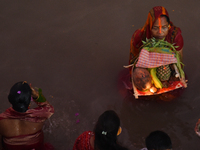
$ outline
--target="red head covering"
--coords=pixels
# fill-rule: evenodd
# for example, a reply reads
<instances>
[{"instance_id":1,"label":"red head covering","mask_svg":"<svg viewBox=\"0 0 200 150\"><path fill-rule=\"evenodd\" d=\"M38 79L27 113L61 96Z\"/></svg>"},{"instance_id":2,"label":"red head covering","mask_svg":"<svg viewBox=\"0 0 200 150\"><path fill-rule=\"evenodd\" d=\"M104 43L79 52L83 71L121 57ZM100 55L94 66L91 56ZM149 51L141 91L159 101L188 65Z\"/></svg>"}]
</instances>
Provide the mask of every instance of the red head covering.
<instances>
[{"instance_id":1,"label":"red head covering","mask_svg":"<svg viewBox=\"0 0 200 150\"><path fill-rule=\"evenodd\" d=\"M153 8L149 11L147 19L145 24L141 30L141 31L147 33L145 34L147 38L151 38L151 30L154 23L161 15L164 15L168 17L169 18L168 12L167 11L164 7L160 6L157 6Z\"/></svg>"},{"instance_id":2,"label":"red head covering","mask_svg":"<svg viewBox=\"0 0 200 150\"><path fill-rule=\"evenodd\" d=\"M164 15L168 17L169 19L169 16L167 11L164 7L160 6L155 6L157 7L154 7L149 11L147 19L145 25L141 28L137 30L136 30L131 39L130 48L130 53L129 64L131 64L134 62L138 55L140 51L140 47L143 45L142 40L145 41L146 41L146 37L148 39L152 37L151 30L154 23L161 15ZM172 22L170 22L169 27L168 35L165 38L165 40L171 43L176 43L175 46L180 46L175 50L181 50L183 47L183 39L182 37L180 28L174 26Z\"/></svg>"}]
</instances>

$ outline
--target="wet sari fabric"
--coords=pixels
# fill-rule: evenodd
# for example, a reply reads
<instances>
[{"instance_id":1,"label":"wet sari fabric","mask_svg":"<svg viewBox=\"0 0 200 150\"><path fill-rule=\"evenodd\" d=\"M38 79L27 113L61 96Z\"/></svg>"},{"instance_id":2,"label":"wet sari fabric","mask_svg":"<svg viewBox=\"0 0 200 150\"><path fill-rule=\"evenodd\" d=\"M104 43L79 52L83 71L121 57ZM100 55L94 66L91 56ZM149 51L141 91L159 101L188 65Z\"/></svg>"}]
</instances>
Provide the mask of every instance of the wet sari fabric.
<instances>
[{"instance_id":1,"label":"wet sari fabric","mask_svg":"<svg viewBox=\"0 0 200 150\"><path fill-rule=\"evenodd\" d=\"M44 136L42 131L39 131L33 134L16 136L12 137L2 137L2 145L4 149L5 150L14 150L12 149L19 150L52 150L54 149L52 145L47 143L44 144ZM6 110L5 112L0 114L0 120L5 119L18 119L22 121L37 122L43 122L54 114L54 109L52 105L45 103L38 103L38 106L40 107L35 107L37 108L27 110L25 113L21 113L16 111L12 108L11 107Z\"/></svg>"},{"instance_id":2,"label":"wet sari fabric","mask_svg":"<svg viewBox=\"0 0 200 150\"><path fill-rule=\"evenodd\" d=\"M157 7L152 8L149 12L145 25L141 28L135 31L133 35L132 36L130 44L130 51L129 64L133 64L135 60L138 56L140 52L140 48L143 44L142 41L146 41L146 37L148 39L152 38L151 30L154 23L161 15L165 15L169 18L168 12L167 11L164 7L160 6L155 6ZM167 36L165 37L165 41L169 42L170 43L174 43L176 44L174 45L179 47L175 49L178 51L181 50L183 47L183 38L181 34L181 31L179 27L174 26L172 22L170 22L169 29Z\"/></svg>"},{"instance_id":3,"label":"wet sari fabric","mask_svg":"<svg viewBox=\"0 0 200 150\"><path fill-rule=\"evenodd\" d=\"M90 139L93 134L94 136L94 133L90 131L86 131L84 132L77 138L73 147L73 150L94 150L91 145L90 143Z\"/></svg>"}]
</instances>

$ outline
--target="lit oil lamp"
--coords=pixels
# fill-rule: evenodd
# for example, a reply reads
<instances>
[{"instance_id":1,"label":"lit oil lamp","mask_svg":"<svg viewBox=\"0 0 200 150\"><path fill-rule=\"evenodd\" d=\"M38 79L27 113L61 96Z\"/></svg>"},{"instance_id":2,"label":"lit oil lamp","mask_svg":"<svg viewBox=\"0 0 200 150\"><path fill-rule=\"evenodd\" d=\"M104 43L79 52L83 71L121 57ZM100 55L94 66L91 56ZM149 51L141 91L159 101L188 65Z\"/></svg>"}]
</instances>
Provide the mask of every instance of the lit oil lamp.
<instances>
[{"instance_id":1,"label":"lit oil lamp","mask_svg":"<svg viewBox=\"0 0 200 150\"><path fill-rule=\"evenodd\" d=\"M150 92L155 93L157 92L157 88L153 86L150 88Z\"/></svg>"}]
</instances>

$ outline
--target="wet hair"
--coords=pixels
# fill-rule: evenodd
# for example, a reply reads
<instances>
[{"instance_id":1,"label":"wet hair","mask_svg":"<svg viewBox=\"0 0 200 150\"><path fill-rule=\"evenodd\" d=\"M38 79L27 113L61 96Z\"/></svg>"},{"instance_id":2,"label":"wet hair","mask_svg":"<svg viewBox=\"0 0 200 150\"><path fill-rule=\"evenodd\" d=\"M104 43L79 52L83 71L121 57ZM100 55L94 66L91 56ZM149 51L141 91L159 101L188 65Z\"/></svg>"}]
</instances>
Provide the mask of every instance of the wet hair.
<instances>
[{"instance_id":1,"label":"wet hair","mask_svg":"<svg viewBox=\"0 0 200 150\"><path fill-rule=\"evenodd\" d=\"M31 95L31 89L29 85L25 82L18 82L16 83L11 87L10 92L8 96L8 99L9 101L12 105L12 107L15 111L20 112L26 112L28 109L29 103L30 105Z\"/></svg>"},{"instance_id":2,"label":"wet hair","mask_svg":"<svg viewBox=\"0 0 200 150\"><path fill-rule=\"evenodd\" d=\"M165 17L168 23L169 24L170 24L170 20L168 16L164 15L160 15L160 17Z\"/></svg>"},{"instance_id":3,"label":"wet hair","mask_svg":"<svg viewBox=\"0 0 200 150\"><path fill-rule=\"evenodd\" d=\"M117 133L120 126L120 120L118 116L115 111L111 110L107 110L109 111L106 111L99 117L95 127L94 130L95 138L94 145L94 149L97 150L129 150L121 146L117 143Z\"/></svg>"},{"instance_id":4,"label":"wet hair","mask_svg":"<svg viewBox=\"0 0 200 150\"><path fill-rule=\"evenodd\" d=\"M172 145L170 137L164 132L162 131L153 131L155 132L151 132L147 138L145 140L146 146L148 150L161 150L172 149Z\"/></svg>"}]
</instances>

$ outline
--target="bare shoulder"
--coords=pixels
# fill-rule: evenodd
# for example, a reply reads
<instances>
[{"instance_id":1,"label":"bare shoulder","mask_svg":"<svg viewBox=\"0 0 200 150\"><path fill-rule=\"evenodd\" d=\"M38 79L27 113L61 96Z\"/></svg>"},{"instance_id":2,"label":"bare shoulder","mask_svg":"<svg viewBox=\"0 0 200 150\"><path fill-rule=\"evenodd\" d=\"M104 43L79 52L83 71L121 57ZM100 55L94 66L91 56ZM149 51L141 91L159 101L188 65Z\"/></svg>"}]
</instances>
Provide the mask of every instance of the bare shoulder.
<instances>
[{"instance_id":1,"label":"bare shoulder","mask_svg":"<svg viewBox=\"0 0 200 150\"><path fill-rule=\"evenodd\" d=\"M42 129L43 125L43 123L37 123L26 121L22 121L18 119L4 119L0 121L0 134L3 136L10 137L14 136L23 135L32 134L37 132Z\"/></svg>"}]
</instances>

